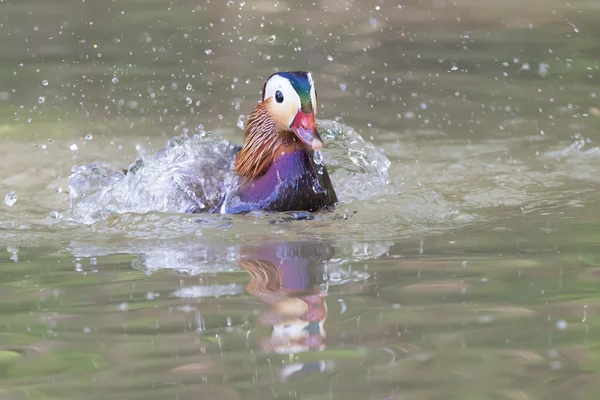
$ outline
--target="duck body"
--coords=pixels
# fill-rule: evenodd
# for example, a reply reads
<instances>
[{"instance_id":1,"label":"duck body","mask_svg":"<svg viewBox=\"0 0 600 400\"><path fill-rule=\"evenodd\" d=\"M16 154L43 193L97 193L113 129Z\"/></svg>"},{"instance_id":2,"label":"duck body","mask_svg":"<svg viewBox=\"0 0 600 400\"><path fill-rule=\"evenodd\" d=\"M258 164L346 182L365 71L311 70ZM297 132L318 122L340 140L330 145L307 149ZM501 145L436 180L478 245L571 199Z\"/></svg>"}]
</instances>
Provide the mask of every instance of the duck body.
<instances>
[{"instance_id":1,"label":"duck body","mask_svg":"<svg viewBox=\"0 0 600 400\"><path fill-rule=\"evenodd\" d=\"M326 167L314 161L314 153L306 149L299 149L290 153L283 154L274 161L265 174L258 178L244 182L240 185L231 202L225 202L220 206L220 211L225 213L234 214L257 210L282 212L291 211L305 211L314 212L333 207L338 200Z\"/></svg>"}]
</instances>

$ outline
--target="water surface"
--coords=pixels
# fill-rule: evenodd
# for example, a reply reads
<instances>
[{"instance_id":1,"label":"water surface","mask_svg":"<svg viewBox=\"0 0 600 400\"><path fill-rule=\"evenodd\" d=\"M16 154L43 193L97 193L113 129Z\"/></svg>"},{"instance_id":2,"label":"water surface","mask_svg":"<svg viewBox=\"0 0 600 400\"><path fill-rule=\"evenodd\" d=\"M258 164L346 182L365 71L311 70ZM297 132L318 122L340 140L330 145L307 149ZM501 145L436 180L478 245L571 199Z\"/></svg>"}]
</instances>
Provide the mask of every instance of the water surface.
<instances>
[{"instance_id":1,"label":"water surface","mask_svg":"<svg viewBox=\"0 0 600 400\"><path fill-rule=\"evenodd\" d=\"M600 6L592 1L403 1L241 1L180 2L120 0L113 2L0 1L0 200L0 284L0 398L141 398L288 399L595 399L599 388L597 300L600 220L597 206L599 151L598 54ZM162 150L169 139L184 133L240 143L242 122L259 98L264 79L276 70L304 69L312 71L318 88L320 129L331 133L324 151L325 162L332 166L341 203L336 211L297 221L287 215L197 216L158 212L117 214L85 223L71 219L68 180L71 167L99 160L126 169L138 156ZM334 137L336 125L363 138L352 153ZM389 159L389 168L369 162Z\"/></svg>"}]
</instances>

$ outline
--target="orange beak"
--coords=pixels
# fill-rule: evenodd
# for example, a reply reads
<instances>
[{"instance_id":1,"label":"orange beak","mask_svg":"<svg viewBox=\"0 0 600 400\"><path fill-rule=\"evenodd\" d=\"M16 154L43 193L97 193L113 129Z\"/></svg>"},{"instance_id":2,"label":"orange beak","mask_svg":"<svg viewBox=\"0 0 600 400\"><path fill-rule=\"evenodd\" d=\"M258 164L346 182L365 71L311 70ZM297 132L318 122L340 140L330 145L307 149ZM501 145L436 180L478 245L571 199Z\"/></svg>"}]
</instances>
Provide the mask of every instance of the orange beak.
<instances>
[{"instance_id":1,"label":"orange beak","mask_svg":"<svg viewBox=\"0 0 600 400\"><path fill-rule=\"evenodd\" d=\"M318 151L322 149L323 143L316 126L314 113L307 114L300 110L299 110L290 127L294 133L300 140L314 151Z\"/></svg>"}]
</instances>

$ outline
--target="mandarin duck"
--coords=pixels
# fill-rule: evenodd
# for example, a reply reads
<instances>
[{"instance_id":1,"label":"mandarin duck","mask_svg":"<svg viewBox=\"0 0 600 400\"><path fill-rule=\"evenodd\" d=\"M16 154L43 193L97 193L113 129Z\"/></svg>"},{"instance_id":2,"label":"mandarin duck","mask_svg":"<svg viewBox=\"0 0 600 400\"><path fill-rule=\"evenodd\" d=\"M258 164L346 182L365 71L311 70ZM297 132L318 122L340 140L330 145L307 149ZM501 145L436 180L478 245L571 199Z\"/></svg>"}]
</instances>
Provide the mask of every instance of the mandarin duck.
<instances>
[{"instance_id":1,"label":"mandarin duck","mask_svg":"<svg viewBox=\"0 0 600 400\"><path fill-rule=\"evenodd\" d=\"M231 193L224 195L215 211L234 214L257 210L282 212L289 211L305 211L314 212L332 207L337 201L337 197L325 165L315 161L315 153L322 149L323 141L316 127L317 96L312 76L310 72L296 71L274 73L266 81L263 87L261 102L257 105L248 117L246 121L244 142L235 159L233 170L239 177L239 187Z\"/></svg>"},{"instance_id":2,"label":"mandarin duck","mask_svg":"<svg viewBox=\"0 0 600 400\"><path fill-rule=\"evenodd\" d=\"M311 74L307 72L277 72L268 78L263 86L262 99L246 119L244 143L241 147L222 140L216 145L209 141L197 142L197 138L178 137L170 141L164 150L153 155L138 158L128 169L116 170L97 164L73 167L69 182L72 215L87 219L100 218L115 212L146 212L150 211L196 213L219 213L236 214L254 211L283 212L289 211L312 212L328 209L337 203L337 197L327 170L318 151L322 149L323 143L316 126L317 95Z\"/></svg>"}]
</instances>

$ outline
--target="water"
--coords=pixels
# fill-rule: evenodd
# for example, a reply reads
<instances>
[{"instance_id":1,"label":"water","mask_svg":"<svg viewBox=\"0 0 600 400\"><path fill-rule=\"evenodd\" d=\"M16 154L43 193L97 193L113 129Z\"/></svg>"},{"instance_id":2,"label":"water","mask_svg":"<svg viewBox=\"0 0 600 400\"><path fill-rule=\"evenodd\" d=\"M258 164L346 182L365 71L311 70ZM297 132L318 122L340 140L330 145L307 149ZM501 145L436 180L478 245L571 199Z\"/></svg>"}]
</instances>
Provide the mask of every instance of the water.
<instances>
[{"instance_id":1,"label":"water","mask_svg":"<svg viewBox=\"0 0 600 400\"><path fill-rule=\"evenodd\" d=\"M236 144L210 137L180 135L170 140L166 147L159 152L147 155L143 152L126 170L96 163L73 167L69 179L69 191L70 199L69 212L71 220L86 223L93 223L116 214L158 212L168 213L215 212L222 197L230 198L238 184L237 174L232 173ZM369 198L375 195L377 190L388 191L389 180L387 172L390 165L389 159L352 129L331 121L324 121L320 125L324 137L330 140L332 177L337 178L337 191L342 199L351 199L359 197ZM316 164L323 164L323 157L320 151L315 153Z\"/></svg>"},{"instance_id":2,"label":"water","mask_svg":"<svg viewBox=\"0 0 600 400\"><path fill-rule=\"evenodd\" d=\"M123 0L109 4L73 1L51 3L25 0L0 3L0 52L0 189L5 197L0 212L0 398L79 398L341 399L595 399L598 392L597 294L599 214L597 210L600 157L598 142L598 4L587 1L458 1L285 1L172 2ZM240 126L257 101L265 78L276 70L312 70L319 98L319 125L326 144L322 155L341 201L336 211L314 215L258 214L246 216L181 214L195 199L177 195L177 176L194 177L184 169L212 148L193 141L226 145L242 142ZM120 169L134 167L142 159L145 173L135 181L122 180ZM82 171L85 185L68 187L73 166L97 165ZM174 189L157 195L155 187Z\"/></svg>"}]
</instances>

